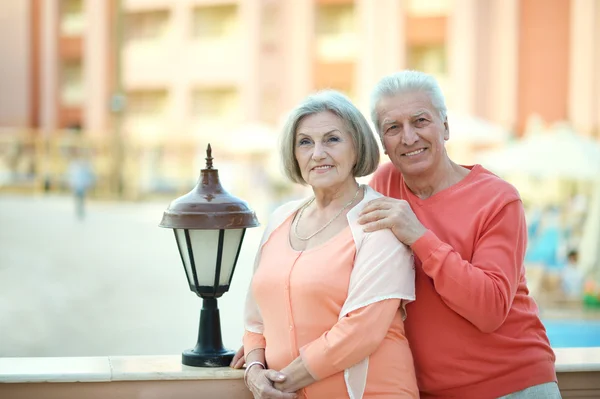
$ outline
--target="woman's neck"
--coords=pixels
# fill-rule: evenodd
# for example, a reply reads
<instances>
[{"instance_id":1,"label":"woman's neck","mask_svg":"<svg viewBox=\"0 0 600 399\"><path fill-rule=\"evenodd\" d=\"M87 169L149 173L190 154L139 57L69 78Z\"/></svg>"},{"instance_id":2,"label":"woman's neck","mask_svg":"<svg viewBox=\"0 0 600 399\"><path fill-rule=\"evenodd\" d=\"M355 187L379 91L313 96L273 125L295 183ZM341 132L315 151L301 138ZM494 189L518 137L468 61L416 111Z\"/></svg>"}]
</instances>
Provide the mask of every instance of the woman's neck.
<instances>
[{"instance_id":1,"label":"woman's neck","mask_svg":"<svg viewBox=\"0 0 600 399\"><path fill-rule=\"evenodd\" d=\"M315 207L320 210L331 209L337 209L344 206L351 200L356 197L356 194L359 189L358 183L353 179L334 187L329 187L325 189L319 188L313 188L313 191L315 199Z\"/></svg>"},{"instance_id":2,"label":"woman's neck","mask_svg":"<svg viewBox=\"0 0 600 399\"><path fill-rule=\"evenodd\" d=\"M463 167L453 162L447 157L442 164L429 173L412 176L403 175L405 183L411 192L421 199L426 199L461 181L469 173L469 169Z\"/></svg>"}]
</instances>

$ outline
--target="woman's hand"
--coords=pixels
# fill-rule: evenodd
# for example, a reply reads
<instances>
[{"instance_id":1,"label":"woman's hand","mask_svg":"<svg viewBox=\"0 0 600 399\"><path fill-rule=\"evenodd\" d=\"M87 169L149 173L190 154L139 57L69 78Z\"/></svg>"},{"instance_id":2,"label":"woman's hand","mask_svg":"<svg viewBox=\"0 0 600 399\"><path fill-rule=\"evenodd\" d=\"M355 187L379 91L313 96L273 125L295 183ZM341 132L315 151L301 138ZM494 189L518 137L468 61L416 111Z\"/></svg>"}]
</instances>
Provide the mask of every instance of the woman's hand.
<instances>
[{"instance_id":1,"label":"woman's hand","mask_svg":"<svg viewBox=\"0 0 600 399\"><path fill-rule=\"evenodd\" d=\"M298 357L278 373L284 376L285 378L281 380L274 380L274 388L283 392L295 392L307 386L312 384L316 381L310 373L303 362L302 357Z\"/></svg>"},{"instance_id":2,"label":"woman's hand","mask_svg":"<svg viewBox=\"0 0 600 399\"><path fill-rule=\"evenodd\" d=\"M234 356L229 366L235 369L241 369L245 363L245 359L244 346L241 346Z\"/></svg>"},{"instance_id":3,"label":"woman's hand","mask_svg":"<svg viewBox=\"0 0 600 399\"><path fill-rule=\"evenodd\" d=\"M267 370L254 366L247 372L247 384L250 391L252 392L255 399L294 399L298 396L292 392L282 392L274 387L274 383L281 383L285 381L286 377L285 375L274 370L267 369Z\"/></svg>"}]
</instances>

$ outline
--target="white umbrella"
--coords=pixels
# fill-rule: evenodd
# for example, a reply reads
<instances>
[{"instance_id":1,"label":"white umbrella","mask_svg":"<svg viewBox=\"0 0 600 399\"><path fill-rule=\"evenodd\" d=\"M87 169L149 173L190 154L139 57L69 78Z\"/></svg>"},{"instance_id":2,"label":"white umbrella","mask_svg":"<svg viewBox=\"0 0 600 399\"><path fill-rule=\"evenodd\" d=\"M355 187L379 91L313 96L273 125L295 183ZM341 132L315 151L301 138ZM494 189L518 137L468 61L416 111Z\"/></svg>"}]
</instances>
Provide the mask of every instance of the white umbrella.
<instances>
[{"instance_id":1,"label":"white umbrella","mask_svg":"<svg viewBox=\"0 0 600 399\"><path fill-rule=\"evenodd\" d=\"M545 133L537 133L527 137L521 141L513 144L504 149L484 153L478 159L481 164L493 171L500 174L520 174L538 177L551 177L576 180L600 180L600 144L588 138L575 134L567 125L562 124Z\"/></svg>"},{"instance_id":2,"label":"white umbrella","mask_svg":"<svg viewBox=\"0 0 600 399\"><path fill-rule=\"evenodd\" d=\"M448 111L448 118L450 137L448 144L460 144L458 145L471 144L481 145L500 144L506 142L511 136L510 132L502 127L486 120L472 116L451 111Z\"/></svg>"},{"instance_id":3,"label":"white umbrella","mask_svg":"<svg viewBox=\"0 0 600 399\"><path fill-rule=\"evenodd\" d=\"M476 156L481 147L496 148L506 142L510 137L510 133L505 129L486 120L464 114L449 111L448 115L449 131L449 141L445 143L448 153L454 161L464 165L477 163Z\"/></svg>"}]
</instances>

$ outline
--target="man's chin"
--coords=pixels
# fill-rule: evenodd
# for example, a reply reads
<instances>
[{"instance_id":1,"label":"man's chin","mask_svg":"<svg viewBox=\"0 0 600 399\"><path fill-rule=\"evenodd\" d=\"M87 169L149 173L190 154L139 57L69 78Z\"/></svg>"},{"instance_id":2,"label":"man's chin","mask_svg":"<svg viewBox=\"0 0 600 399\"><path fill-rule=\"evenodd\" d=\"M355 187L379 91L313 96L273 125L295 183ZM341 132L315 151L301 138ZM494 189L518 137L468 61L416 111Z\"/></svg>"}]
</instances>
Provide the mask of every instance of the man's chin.
<instances>
[{"instance_id":1,"label":"man's chin","mask_svg":"<svg viewBox=\"0 0 600 399\"><path fill-rule=\"evenodd\" d=\"M416 176L421 175L427 172L431 167L430 163L426 162L418 162L414 163L408 162L393 162L397 169L405 176Z\"/></svg>"}]
</instances>

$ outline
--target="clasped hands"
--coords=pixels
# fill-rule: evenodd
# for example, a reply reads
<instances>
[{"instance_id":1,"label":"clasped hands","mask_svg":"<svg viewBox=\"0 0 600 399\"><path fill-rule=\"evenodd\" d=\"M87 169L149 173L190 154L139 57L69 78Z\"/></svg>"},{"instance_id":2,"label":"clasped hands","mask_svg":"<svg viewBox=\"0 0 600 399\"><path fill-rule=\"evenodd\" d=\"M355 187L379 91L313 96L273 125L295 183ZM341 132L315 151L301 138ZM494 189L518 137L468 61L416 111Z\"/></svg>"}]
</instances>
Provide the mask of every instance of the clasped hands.
<instances>
[{"instance_id":1,"label":"clasped hands","mask_svg":"<svg viewBox=\"0 0 600 399\"><path fill-rule=\"evenodd\" d=\"M247 372L247 384L255 399L292 399L298 397L296 392L305 387L310 385L316 381L308 371L301 357L298 357L280 371L270 370L266 370L259 366L253 366ZM238 361L235 358L233 364Z\"/></svg>"},{"instance_id":2,"label":"clasped hands","mask_svg":"<svg viewBox=\"0 0 600 399\"><path fill-rule=\"evenodd\" d=\"M253 366L248 372L247 384L255 399L293 399L297 398L297 393L289 391L288 387L289 383L285 374L269 369L263 369L258 366Z\"/></svg>"}]
</instances>

